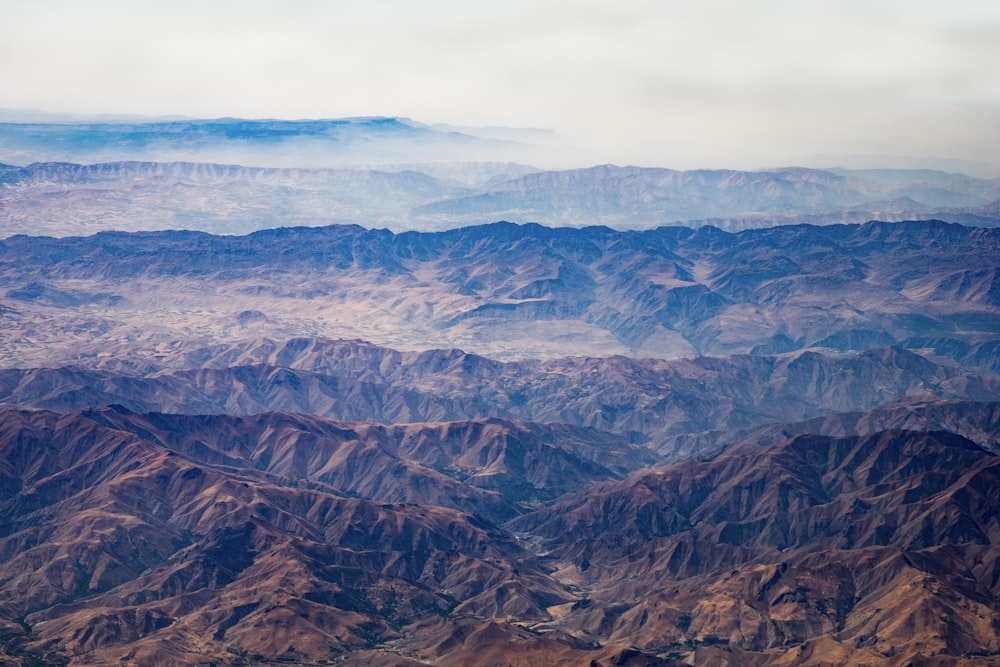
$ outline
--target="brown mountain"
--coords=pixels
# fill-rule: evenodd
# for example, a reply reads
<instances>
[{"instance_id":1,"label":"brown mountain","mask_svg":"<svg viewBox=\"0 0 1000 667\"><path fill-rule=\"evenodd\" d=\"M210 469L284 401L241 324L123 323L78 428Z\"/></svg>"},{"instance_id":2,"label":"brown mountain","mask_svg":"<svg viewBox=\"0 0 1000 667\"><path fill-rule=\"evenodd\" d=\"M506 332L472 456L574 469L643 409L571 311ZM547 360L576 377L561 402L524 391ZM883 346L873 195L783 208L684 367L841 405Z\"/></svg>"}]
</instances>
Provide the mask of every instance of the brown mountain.
<instances>
[{"instance_id":1,"label":"brown mountain","mask_svg":"<svg viewBox=\"0 0 1000 667\"><path fill-rule=\"evenodd\" d=\"M863 437L801 436L769 448L736 448L709 461L680 463L592 489L511 522L511 528L541 538L539 548L550 551L558 580L572 583L587 601L575 603L552 625L592 637L627 638L641 648L675 655L694 655L697 664L964 664L964 659L988 655L979 664L993 664L1000 654L1000 459L957 435L889 430Z\"/></svg>"},{"instance_id":2,"label":"brown mountain","mask_svg":"<svg viewBox=\"0 0 1000 667\"><path fill-rule=\"evenodd\" d=\"M321 482L341 491L380 501L441 505L503 521L521 512L518 507L549 500L597 481L619 478L658 459L650 451L607 433L585 428L510 422L494 418L463 422L386 425L338 422L303 414L269 413L245 417L136 414L117 406L82 413L83 417L115 429L122 430L202 462L234 469L251 468L280 478Z\"/></svg>"},{"instance_id":3,"label":"brown mountain","mask_svg":"<svg viewBox=\"0 0 1000 667\"><path fill-rule=\"evenodd\" d=\"M667 665L683 659L700 664L991 664L1000 654L1000 464L997 457L954 434L893 431L850 437L803 435L769 447L740 445L709 460L682 462L577 491L501 527L469 512L514 506L525 483L482 485L464 466L478 459L481 474L515 479L519 467L544 470L542 435L563 436L595 455L607 440L586 441L586 431L493 421L385 426L339 423L304 415L271 414L248 417L135 414L116 407L78 414L8 411L0 418L0 620L0 645L9 664L243 664L321 664L323 660L372 665L463 664ZM378 496L403 492L407 503L346 496L351 487ZM543 490L547 481L525 474L526 481ZM452 461L443 475L426 467Z\"/></svg>"},{"instance_id":4,"label":"brown mountain","mask_svg":"<svg viewBox=\"0 0 1000 667\"><path fill-rule=\"evenodd\" d=\"M524 621L548 619L546 608L572 599L512 537L489 523L441 506L373 502L344 496L321 482L273 475L249 466L211 465L84 415L63 416L44 412L7 412L0 422L0 444L3 454L0 547L0 616L5 620L4 650L11 659L108 663L130 660L142 665L205 664L255 656L313 663L389 639L414 618L473 614L480 617L515 617Z\"/></svg>"}]
</instances>

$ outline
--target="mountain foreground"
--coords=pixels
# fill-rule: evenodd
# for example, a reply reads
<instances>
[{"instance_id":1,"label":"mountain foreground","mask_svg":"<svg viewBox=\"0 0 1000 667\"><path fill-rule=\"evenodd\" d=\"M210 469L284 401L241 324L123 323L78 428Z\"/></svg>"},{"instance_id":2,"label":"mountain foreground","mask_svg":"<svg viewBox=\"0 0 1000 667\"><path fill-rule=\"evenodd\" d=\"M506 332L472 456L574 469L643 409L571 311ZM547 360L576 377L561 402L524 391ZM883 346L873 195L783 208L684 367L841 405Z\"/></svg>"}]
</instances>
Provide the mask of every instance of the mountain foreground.
<instances>
[{"instance_id":1,"label":"mountain foreground","mask_svg":"<svg viewBox=\"0 0 1000 667\"><path fill-rule=\"evenodd\" d=\"M446 441L467 453L498 439L489 426L505 430L506 453L479 469L482 476L519 473L511 452L530 424L426 424L387 431L304 416L275 413L247 419L136 414L119 407L71 414L15 411L2 414L0 444L3 450L0 612L7 661L43 660L46 664L323 664L347 659L368 664L675 664L692 658L697 664L831 664L912 664L933 655L933 664L989 664L999 654L1000 459L964 438L944 432L886 431L853 437L799 436L767 448L732 448L706 461L687 461L621 477L597 466L585 467L579 490L532 510L528 486L559 492L568 478L531 478L520 483L486 484L468 469L435 471L441 433L458 430L467 439ZM389 468L357 462L390 458Z\"/></svg>"}]
</instances>

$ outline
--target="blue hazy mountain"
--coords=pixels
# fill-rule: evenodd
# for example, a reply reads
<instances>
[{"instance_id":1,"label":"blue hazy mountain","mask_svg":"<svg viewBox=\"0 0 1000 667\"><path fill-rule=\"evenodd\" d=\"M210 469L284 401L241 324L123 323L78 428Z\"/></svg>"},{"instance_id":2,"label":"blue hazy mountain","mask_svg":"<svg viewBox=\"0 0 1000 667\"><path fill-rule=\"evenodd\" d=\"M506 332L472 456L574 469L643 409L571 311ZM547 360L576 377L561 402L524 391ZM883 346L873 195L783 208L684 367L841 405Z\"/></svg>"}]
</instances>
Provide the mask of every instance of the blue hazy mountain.
<instances>
[{"instance_id":1,"label":"blue hazy mountain","mask_svg":"<svg viewBox=\"0 0 1000 667\"><path fill-rule=\"evenodd\" d=\"M1000 181L929 171L837 172L797 168L750 172L726 170L677 171L672 169L607 166L547 172L511 162L434 162L330 168L277 168L191 162L129 162L92 163L36 162L23 166L0 165L0 237L19 233L64 236L111 230L127 231L181 229L237 234L283 226L322 226L335 223L406 230L439 230L502 220L574 227L604 225L622 229L648 229L663 225L714 226L732 231L796 223L820 224L933 219L979 226L1000 225ZM202 127L209 138L186 149L174 144L168 157L250 160L268 142L283 148L321 144L334 155L364 153L373 163L386 146L432 144L420 154L428 161L441 152L441 141L459 146L480 141L463 135L439 135L432 131L393 122L356 126L316 125L312 134L285 135L284 123L271 127L216 124ZM143 148L144 142L161 142L164 138L138 133L116 136L125 146L119 153L155 153L161 149ZM191 140L190 132L178 134L178 142Z\"/></svg>"},{"instance_id":2,"label":"blue hazy mountain","mask_svg":"<svg viewBox=\"0 0 1000 667\"><path fill-rule=\"evenodd\" d=\"M49 161L90 163L129 160L217 162L258 166L329 166L364 163L453 160L459 157L481 159L488 155L502 156L519 145L515 138L496 139L448 129L439 129L403 118L387 117L360 117L340 119L296 120L222 118L218 119L137 120L73 122L0 123L0 161L18 164Z\"/></svg>"},{"instance_id":3,"label":"blue hazy mountain","mask_svg":"<svg viewBox=\"0 0 1000 667\"><path fill-rule=\"evenodd\" d=\"M6 309L7 330L0 332L0 359L53 359L57 351L78 357L78 347L116 345L122 340L150 343L203 335L224 340L311 335L361 339L406 349L457 348L505 359L570 355L676 358L738 354L782 354L816 348L850 353L894 345L998 371L995 345L1000 325L1000 230L934 222L872 223L863 225L791 226L731 233L711 227L619 232L606 227L574 229L500 223L435 233L372 230L357 226L275 229L242 236L215 236L199 232L104 233L86 237L50 238L15 236L0 242L0 302Z\"/></svg>"},{"instance_id":4,"label":"blue hazy mountain","mask_svg":"<svg viewBox=\"0 0 1000 667\"><path fill-rule=\"evenodd\" d=\"M1000 225L1000 181L924 169L823 170L791 167L754 171L715 169L680 171L668 168L606 165L556 170L528 167L568 162L568 139L545 130L433 126L394 116L312 120L182 119L122 119L0 123L0 236L22 233L60 236L109 230L189 229L222 233L241 233L282 226L342 223L405 229L437 230L504 220L562 226L606 225L621 229L647 229L662 225L715 226L732 231L794 223L820 224L935 219L981 226Z\"/></svg>"}]
</instances>

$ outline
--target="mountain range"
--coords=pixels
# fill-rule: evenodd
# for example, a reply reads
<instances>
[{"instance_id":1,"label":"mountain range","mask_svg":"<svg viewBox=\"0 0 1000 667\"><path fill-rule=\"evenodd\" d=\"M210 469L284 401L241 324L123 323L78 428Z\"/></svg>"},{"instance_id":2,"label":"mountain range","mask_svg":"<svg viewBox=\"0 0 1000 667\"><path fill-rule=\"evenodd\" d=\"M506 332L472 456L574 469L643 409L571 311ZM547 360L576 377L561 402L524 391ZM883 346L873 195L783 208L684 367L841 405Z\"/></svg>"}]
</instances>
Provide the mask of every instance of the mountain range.
<instances>
[{"instance_id":1,"label":"mountain range","mask_svg":"<svg viewBox=\"0 0 1000 667\"><path fill-rule=\"evenodd\" d=\"M438 127L396 117L354 117L350 118L297 120L224 118L128 119L81 120L59 119L0 122L0 153L7 160L35 162L44 161L97 163L134 160L162 162L183 161L211 164L224 159L227 164L274 167L327 167L348 165L413 162L418 156L421 162L468 160L484 156L494 159L507 153L523 155L536 144L544 144L553 134L542 130Z\"/></svg>"},{"instance_id":2,"label":"mountain range","mask_svg":"<svg viewBox=\"0 0 1000 667\"><path fill-rule=\"evenodd\" d=\"M956 400L992 403L1000 400L1000 378L994 372L958 369L951 363L939 364L898 348L875 349L861 354L827 356L812 352L774 356L741 356L671 361L624 358L575 358L503 363L454 350L404 353L363 343L299 339L280 345L270 341L196 351L172 368L137 361L130 369L38 368L0 370L0 405L69 411L119 404L130 410L177 413L248 415L275 410L319 415L336 419L392 424L493 418L562 424L614 434L603 446L643 445L630 455L631 464L704 454L770 425L867 410L902 400ZM608 450L597 456L584 457L610 465ZM988 412L980 432L993 432ZM129 360L118 356L113 365L118 368ZM988 447L995 437L979 440Z\"/></svg>"},{"instance_id":3,"label":"mountain range","mask_svg":"<svg viewBox=\"0 0 1000 667\"><path fill-rule=\"evenodd\" d=\"M216 236L194 232L103 233L87 237L51 238L16 236L0 241L0 306L9 325L0 335L0 357L5 365L87 364L86 359L111 354L117 345L154 347L161 356L193 339L204 342L325 336L340 339L360 339L400 349L456 348L501 359L623 355L669 359L738 354L778 354L816 348L847 353L892 345L996 371L996 335L1000 328L1000 231L927 221L824 226L785 226L730 234L711 227L621 232L604 227L571 229L499 223L438 233L400 233L350 226L280 229L239 236Z\"/></svg>"},{"instance_id":4,"label":"mountain range","mask_svg":"<svg viewBox=\"0 0 1000 667\"><path fill-rule=\"evenodd\" d=\"M0 160L0 199L0 667L52 665L216 666L310 665L438 666L956 666L1000 663L1000 181L926 170L676 170L610 166L541 171L521 158L559 142L551 133L428 126L395 117L312 121L144 119L0 123Z\"/></svg>"},{"instance_id":5,"label":"mountain range","mask_svg":"<svg viewBox=\"0 0 1000 667\"><path fill-rule=\"evenodd\" d=\"M88 235L96 232L183 229L238 235L278 226L348 224L404 230L441 230L501 220L569 227L605 225L620 229L650 229L664 225L711 226L732 231L788 224L832 224L933 219L990 227L1000 225L1000 181L927 170L826 170L790 168L755 171L711 170L688 171L608 165L548 172L517 163L497 161L430 162L428 153L418 161L378 165L377 159L324 168L287 167L283 168L197 162L117 162L90 164L36 162L20 166L0 165L0 223L7 234ZM4 126L0 123L0 156L3 148Z\"/></svg>"},{"instance_id":6,"label":"mountain range","mask_svg":"<svg viewBox=\"0 0 1000 667\"><path fill-rule=\"evenodd\" d=\"M787 224L832 224L934 219L980 226L999 225L1000 180L926 169L823 169L792 167L746 171L707 169L684 171L649 167L604 165L564 170L551 166L570 159L565 138L541 129L435 127L395 116L291 121L271 119L121 119L0 122L0 228L10 234L69 236L100 232L181 229L238 235L275 227L350 224L404 230L434 231L498 221L575 227L606 225L618 229L650 229L664 225L711 226L733 231ZM531 167L536 159L549 167Z\"/></svg>"}]
</instances>

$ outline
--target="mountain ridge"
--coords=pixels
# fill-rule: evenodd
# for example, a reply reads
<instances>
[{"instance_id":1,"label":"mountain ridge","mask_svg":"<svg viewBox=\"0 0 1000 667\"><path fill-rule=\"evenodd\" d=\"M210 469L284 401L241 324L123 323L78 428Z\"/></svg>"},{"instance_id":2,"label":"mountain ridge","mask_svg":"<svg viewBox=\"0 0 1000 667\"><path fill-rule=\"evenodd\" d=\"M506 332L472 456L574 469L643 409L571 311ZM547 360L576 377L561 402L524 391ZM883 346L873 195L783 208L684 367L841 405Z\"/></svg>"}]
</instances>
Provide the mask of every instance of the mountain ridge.
<instances>
[{"instance_id":1,"label":"mountain ridge","mask_svg":"<svg viewBox=\"0 0 1000 667\"><path fill-rule=\"evenodd\" d=\"M997 368L990 350L1000 326L1000 237L996 230L933 222L781 227L733 234L712 228L620 232L599 227L578 230L498 223L438 233L402 233L351 226L281 228L233 238L196 232L104 232L91 237L56 238L13 236L0 242L0 304L12 325L0 339L0 359L30 359L44 344L44 358L80 356L82 343L113 345L124 339L148 344L195 338L288 338L304 335L366 340L403 349L457 348L505 359L575 355L674 358L754 352L774 354L816 347L852 351L893 344Z\"/></svg>"},{"instance_id":2,"label":"mountain ridge","mask_svg":"<svg viewBox=\"0 0 1000 667\"><path fill-rule=\"evenodd\" d=\"M710 224L731 231L805 223L821 225L938 218L970 225L996 227L1000 222L994 211L1000 198L1000 180L918 170L886 172L794 168L748 171L709 169L682 171L663 168L606 165L564 170L542 170L493 157L476 163L474 151L456 161L430 154L379 163L378 157L322 167L302 165L251 166L254 161L217 163L180 155L173 160L141 161L42 162L35 160L24 166L0 165L0 219L8 233L42 233L65 236L110 230L137 231L171 228L238 234L285 225L325 226L334 223L389 227L398 232L409 230L438 231L503 219L573 227L607 225L623 230L675 225L698 227ZM335 155L354 146L334 141L328 154ZM0 152L3 146L3 127L0 123Z\"/></svg>"},{"instance_id":3,"label":"mountain ridge","mask_svg":"<svg viewBox=\"0 0 1000 667\"><path fill-rule=\"evenodd\" d=\"M0 404L70 411L121 403L131 410L200 414L247 414L275 410L309 413L351 421L391 423L496 418L565 424L608 431L648 447L661 456L676 458L709 451L768 424L872 408L906 397L931 397L996 401L1000 395L1000 380L992 373L978 373L935 362L895 347L848 355L823 355L813 352L771 356L750 355L673 361L625 358L577 358L503 363L455 350L404 353L357 342L296 339L283 344L265 340L248 346L229 344L159 359L159 364L138 356L132 371L124 353L107 370L78 368L0 370Z\"/></svg>"}]
</instances>

